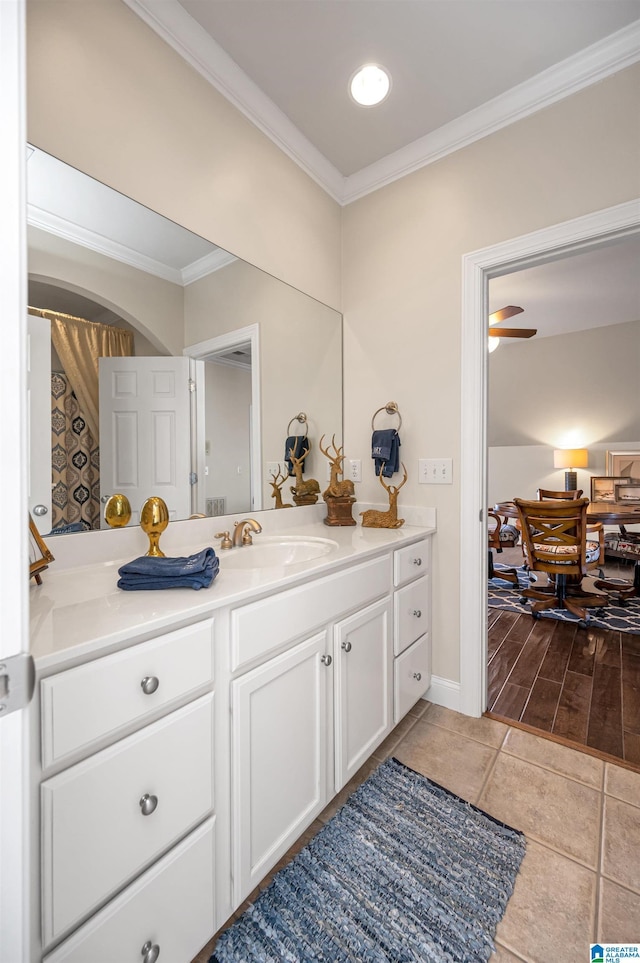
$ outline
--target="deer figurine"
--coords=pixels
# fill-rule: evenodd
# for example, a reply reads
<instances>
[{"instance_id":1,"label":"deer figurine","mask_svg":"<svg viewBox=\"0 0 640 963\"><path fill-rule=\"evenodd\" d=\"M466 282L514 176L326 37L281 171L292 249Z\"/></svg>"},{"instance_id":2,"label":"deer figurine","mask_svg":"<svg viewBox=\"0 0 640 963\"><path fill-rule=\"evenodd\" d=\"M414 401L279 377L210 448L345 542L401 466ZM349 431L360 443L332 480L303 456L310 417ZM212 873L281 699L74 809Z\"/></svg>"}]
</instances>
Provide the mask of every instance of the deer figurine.
<instances>
[{"instance_id":1,"label":"deer figurine","mask_svg":"<svg viewBox=\"0 0 640 963\"><path fill-rule=\"evenodd\" d=\"M293 507L292 503L283 503L282 498L282 486L286 480L287 476L283 474L278 464L278 471L274 473L271 473L271 479L270 483L272 488L272 496L275 500L275 509Z\"/></svg>"},{"instance_id":2,"label":"deer figurine","mask_svg":"<svg viewBox=\"0 0 640 963\"><path fill-rule=\"evenodd\" d=\"M389 508L387 511L373 510L368 510L361 513L363 527L390 528L400 528L404 523L404 519L398 519L397 514L397 504L398 494L400 490L407 481L407 472L404 463L402 463L404 475L402 482L397 486L390 485L385 484L381 469L379 477L382 485L387 491L389 496Z\"/></svg>"},{"instance_id":3,"label":"deer figurine","mask_svg":"<svg viewBox=\"0 0 640 963\"><path fill-rule=\"evenodd\" d=\"M302 476L302 466L305 459L309 453L309 449L305 451L298 459L295 456L293 448L289 450L289 459L292 464L296 480L296 484L290 488L296 504L308 504L315 503L320 492L320 487L318 481L312 478L304 480Z\"/></svg>"},{"instance_id":4,"label":"deer figurine","mask_svg":"<svg viewBox=\"0 0 640 963\"><path fill-rule=\"evenodd\" d=\"M338 448L335 443L335 435L332 436L332 445L334 454L330 454L329 445L325 448L322 447L323 435L320 440L319 445L320 451L330 460L330 479L328 487L323 493L323 497L325 500L329 497L349 497L354 495L354 483L349 479L338 480L338 476L343 474L342 465L344 460L343 447Z\"/></svg>"}]
</instances>

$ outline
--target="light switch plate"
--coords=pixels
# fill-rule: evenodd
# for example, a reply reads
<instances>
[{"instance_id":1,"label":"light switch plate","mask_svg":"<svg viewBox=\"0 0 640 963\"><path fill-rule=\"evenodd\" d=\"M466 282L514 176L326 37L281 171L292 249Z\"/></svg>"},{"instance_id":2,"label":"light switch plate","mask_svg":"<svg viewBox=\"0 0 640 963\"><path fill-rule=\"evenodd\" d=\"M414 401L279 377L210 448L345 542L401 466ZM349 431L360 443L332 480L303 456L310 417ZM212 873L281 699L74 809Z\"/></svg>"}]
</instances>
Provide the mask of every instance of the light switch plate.
<instances>
[{"instance_id":1,"label":"light switch plate","mask_svg":"<svg viewBox=\"0 0 640 963\"><path fill-rule=\"evenodd\" d=\"M426 484L452 484L452 458L429 458L427 459L419 459L419 483Z\"/></svg>"}]
</instances>

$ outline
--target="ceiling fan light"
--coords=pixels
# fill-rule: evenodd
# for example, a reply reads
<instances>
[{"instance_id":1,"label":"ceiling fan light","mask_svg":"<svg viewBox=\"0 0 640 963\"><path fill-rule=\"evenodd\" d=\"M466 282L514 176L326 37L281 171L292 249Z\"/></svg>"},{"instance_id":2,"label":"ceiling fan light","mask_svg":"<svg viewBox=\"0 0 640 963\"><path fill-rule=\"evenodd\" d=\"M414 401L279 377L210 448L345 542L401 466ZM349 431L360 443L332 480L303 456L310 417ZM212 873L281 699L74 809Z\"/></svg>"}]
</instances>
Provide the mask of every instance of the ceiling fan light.
<instances>
[{"instance_id":1,"label":"ceiling fan light","mask_svg":"<svg viewBox=\"0 0 640 963\"><path fill-rule=\"evenodd\" d=\"M349 89L352 99L361 106L373 106L383 101L387 96L391 87L391 79L389 73L383 68L376 64L365 64L352 75L349 85Z\"/></svg>"},{"instance_id":2,"label":"ceiling fan light","mask_svg":"<svg viewBox=\"0 0 640 963\"><path fill-rule=\"evenodd\" d=\"M500 343L500 337L490 336L488 339L488 349L489 353L493 353L496 350Z\"/></svg>"}]
</instances>

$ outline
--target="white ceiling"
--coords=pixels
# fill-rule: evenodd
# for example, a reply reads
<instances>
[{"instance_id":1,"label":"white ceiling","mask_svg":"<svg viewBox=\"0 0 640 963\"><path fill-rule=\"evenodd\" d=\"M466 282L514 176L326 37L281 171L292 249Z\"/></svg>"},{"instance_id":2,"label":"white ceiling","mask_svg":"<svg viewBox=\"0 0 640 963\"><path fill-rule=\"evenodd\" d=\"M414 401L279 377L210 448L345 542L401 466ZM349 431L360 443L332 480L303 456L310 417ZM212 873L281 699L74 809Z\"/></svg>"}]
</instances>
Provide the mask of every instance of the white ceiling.
<instances>
[{"instance_id":1,"label":"white ceiling","mask_svg":"<svg viewBox=\"0 0 640 963\"><path fill-rule=\"evenodd\" d=\"M630 24L640 16L638 0L432 0L189 0L180 0L180 5L345 177L447 124ZM367 62L379 62L391 72L393 86L389 98L376 108L359 108L347 94L348 82L355 69Z\"/></svg>"},{"instance_id":2,"label":"white ceiling","mask_svg":"<svg viewBox=\"0 0 640 963\"><path fill-rule=\"evenodd\" d=\"M346 203L610 75L640 59L640 0L123 0L229 100L267 134L340 203ZM359 108L348 95L349 78L361 64L372 61L382 63L393 75L389 98L376 107Z\"/></svg>"}]
</instances>

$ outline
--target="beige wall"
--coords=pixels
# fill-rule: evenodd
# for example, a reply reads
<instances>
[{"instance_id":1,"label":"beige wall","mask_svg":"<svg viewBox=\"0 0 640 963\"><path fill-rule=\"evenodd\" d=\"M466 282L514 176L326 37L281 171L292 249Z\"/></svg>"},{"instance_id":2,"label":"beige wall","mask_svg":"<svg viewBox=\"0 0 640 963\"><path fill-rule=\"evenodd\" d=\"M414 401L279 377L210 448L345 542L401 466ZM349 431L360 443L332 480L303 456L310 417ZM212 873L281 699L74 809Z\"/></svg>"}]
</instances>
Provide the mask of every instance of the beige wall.
<instances>
[{"instance_id":1,"label":"beige wall","mask_svg":"<svg viewBox=\"0 0 640 963\"><path fill-rule=\"evenodd\" d=\"M495 446L547 445L551 448L574 447L589 447L596 443L632 441L640 437L640 320L509 345L502 342L489 361L488 445Z\"/></svg>"},{"instance_id":2,"label":"beige wall","mask_svg":"<svg viewBox=\"0 0 640 963\"><path fill-rule=\"evenodd\" d=\"M27 7L27 117L30 142L241 257L334 307L340 308L340 208L326 193L235 109L123 3L112 0L29 0Z\"/></svg>"},{"instance_id":3,"label":"beige wall","mask_svg":"<svg viewBox=\"0 0 640 963\"><path fill-rule=\"evenodd\" d=\"M572 218L631 199L640 194L640 127L637 121L637 96L640 67L633 67L347 206L343 218L343 307L345 319L345 382L346 448L349 457L369 457L371 413L391 398L398 403L403 420L401 453L411 476L399 499L406 504L434 505L438 513L438 532L434 544L434 674L447 679L459 679L459 523L461 292L463 254ZM453 456L453 486L417 485L417 459L430 456ZM359 499L379 497L372 468L357 492Z\"/></svg>"},{"instance_id":4,"label":"beige wall","mask_svg":"<svg viewBox=\"0 0 640 963\"><path fill-rule=\"evenodd\" d=\"M324 432L326 445L334 432L340 444L342 432L342 371L341 318L334 310L244 262L237 261L185 287L185 320L186 344L196 343L250 324L258 323L260 328L261 424L263 477L263 504L267 509L273 506L270 477L266 467L268 462L280 462L283 466L288 424L300 410L306 412L312 448L305 462L305 478L315 477L321 484L325 480L327 461L317 448L320 438ZM299 434L303 427L296 420L291 427L291 434Z\"/></svg>"}]
</instances>

